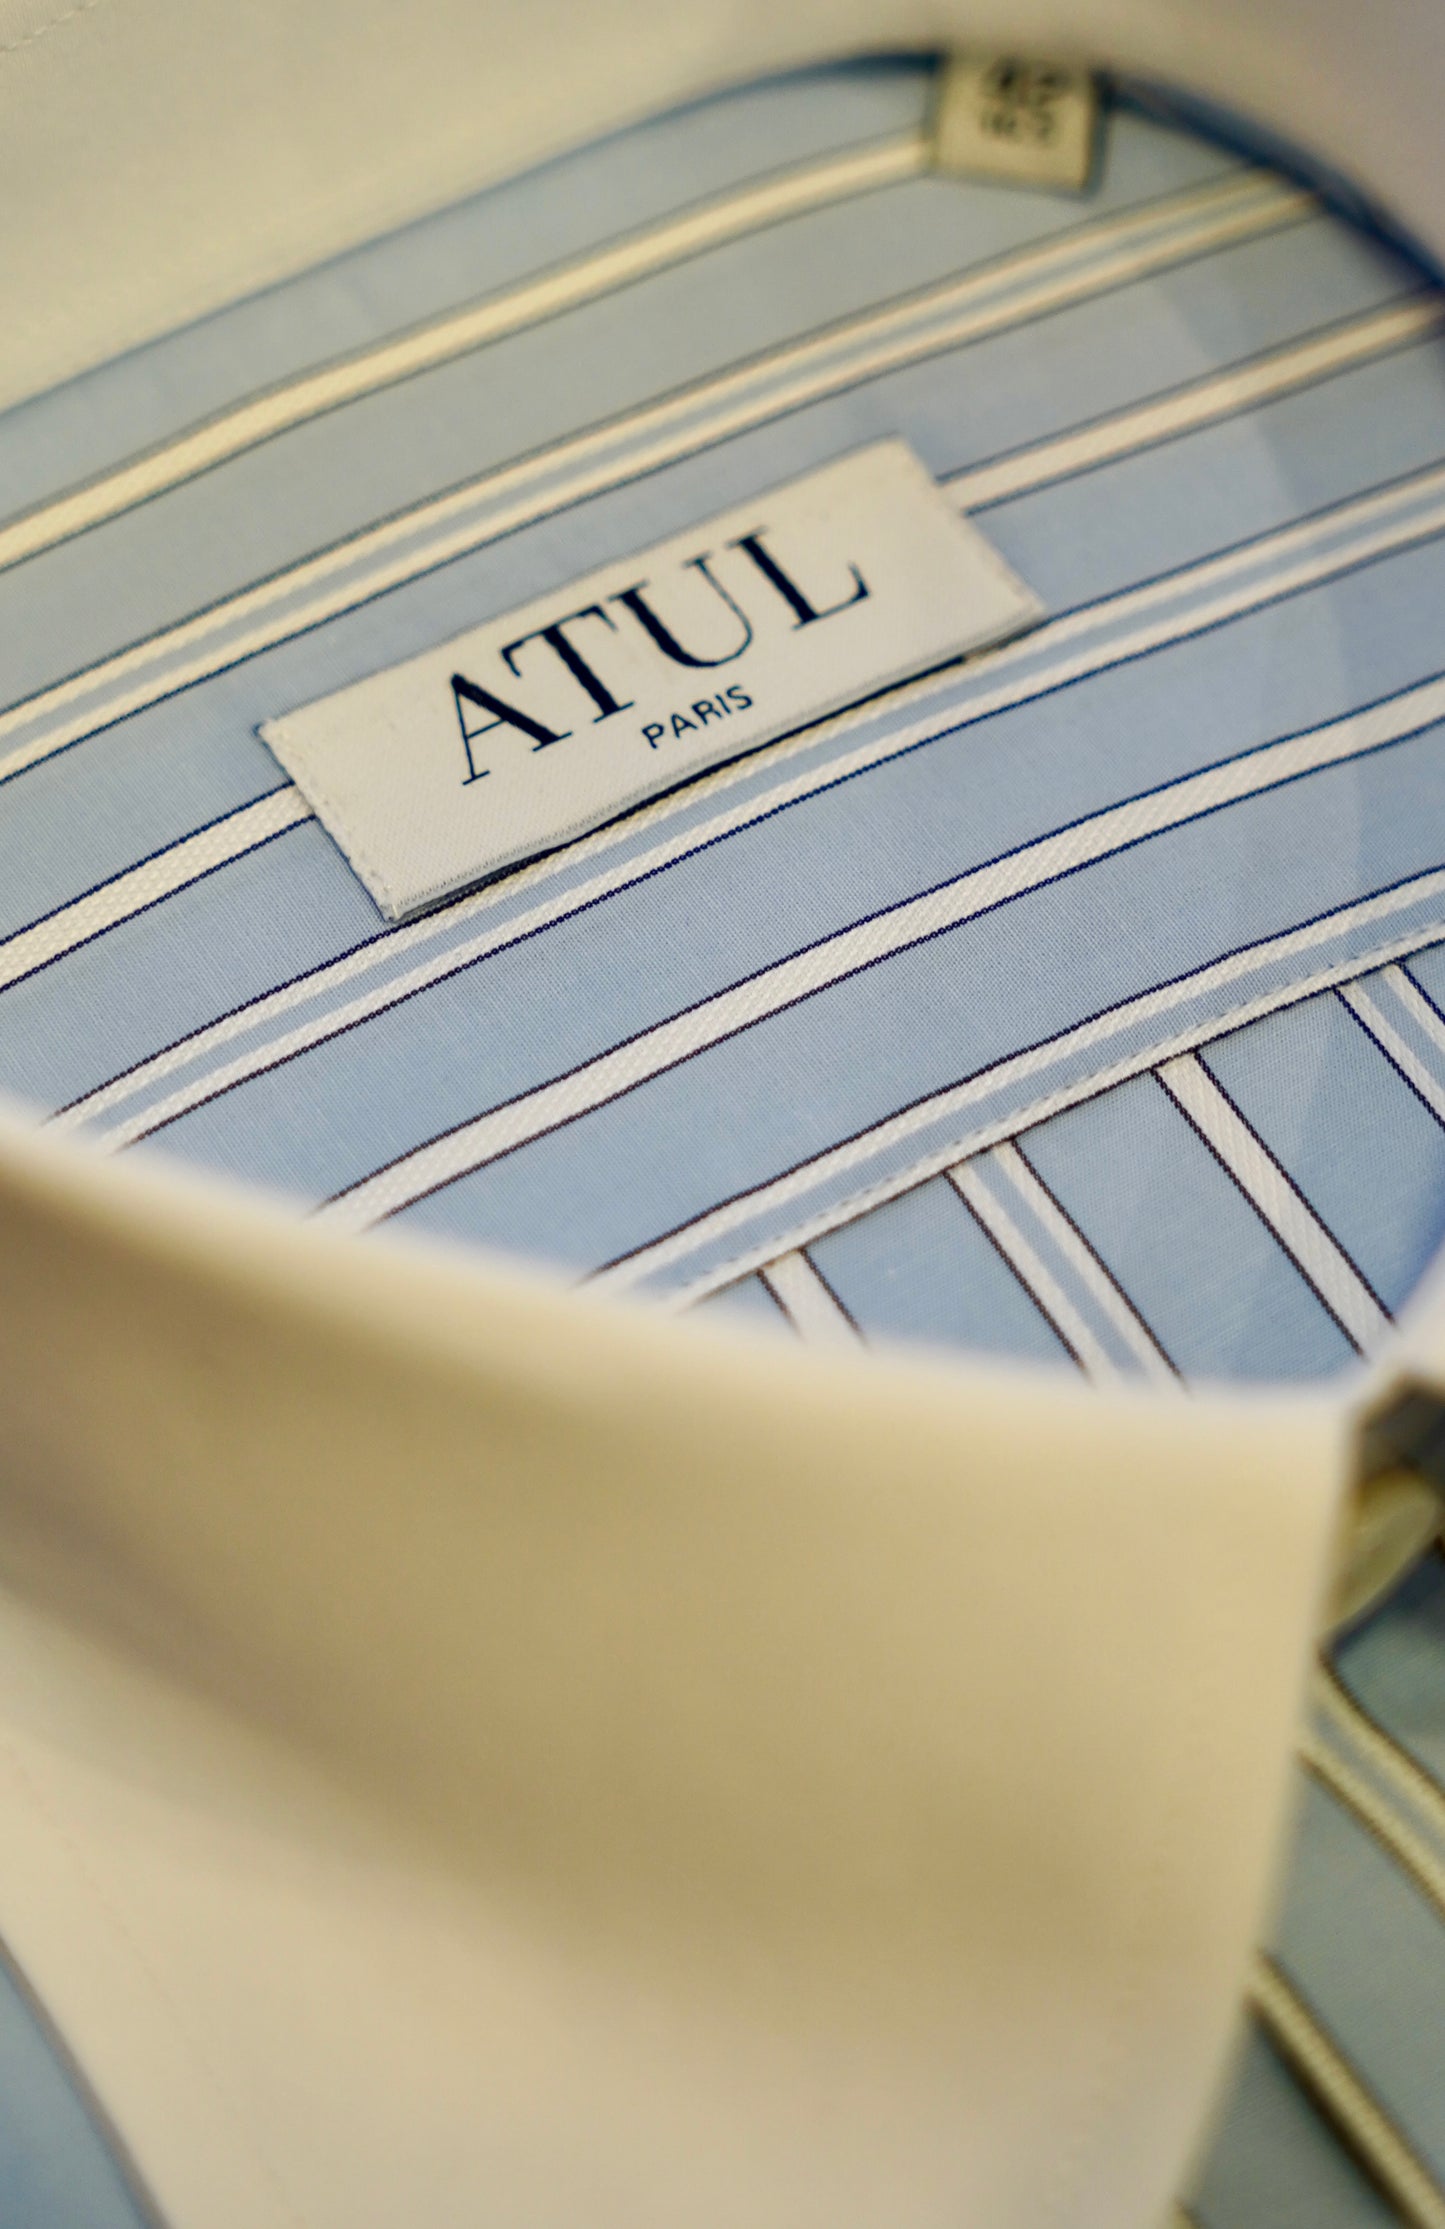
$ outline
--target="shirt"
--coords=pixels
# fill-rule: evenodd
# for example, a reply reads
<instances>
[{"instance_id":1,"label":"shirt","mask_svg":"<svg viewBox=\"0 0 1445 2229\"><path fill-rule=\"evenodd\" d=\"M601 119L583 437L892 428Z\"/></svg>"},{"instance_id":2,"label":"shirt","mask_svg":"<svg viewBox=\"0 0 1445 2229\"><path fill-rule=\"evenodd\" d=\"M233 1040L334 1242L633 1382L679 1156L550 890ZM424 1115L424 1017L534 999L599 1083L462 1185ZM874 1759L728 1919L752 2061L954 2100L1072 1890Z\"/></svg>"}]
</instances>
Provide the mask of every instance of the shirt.
<instances>
[{"instance_id":1,"label":"shirt","mask_svg":"<svg viewBox=\"0 0 1445 2229\"><path fill-rule=\"evenodd\" d=\"M1438 300L1419 268L1241 149L1182 130L1154 90L1123 88L1086 203L932 176L926 68L903 63L777 79L652 123L392 234L14 406L5 433L3 1079L49 1120L144 1168L132 1183L19 1133L10 1280L16 1385L45 1378L48 1323L27 1365L26 1294L57 1287L73 1352L41 1434L14 1410L9 2048L36 2109L16 2118L14 2185L44 2218L286 2218L552 2216L560 2209L770 2211L801 2168L831 2207L1043 2219L1026 2130L1068 2123L1069 2218L1143 2218L1178 2181L1254 1918L1337 1467L1339 1397L1081 1402L1068 1385L849 1360L899 1336L1081 1367L1094 1381L1328 1378L1383 1349L1437 1235L1442 1097L1433 617L1440 494ZM1044 601L1031 635L747 758L424 920L390 931L254 732L263 718L881 433L901 433ZM1438 1992L1435 1567L1427 1562L1319 1685L1292 1889L1253 1987L1263 2023L1191 2207L1204 2222L1276 2218L1281 2181L1349 2217L1437 2206L1443 2133L1419 2046ZM164 1152L304 1198L318 1221L536 1252L603 1289L783 1326L837 1352L815 1375L746 1342L686 1342L503 1277L378 1249L374 1270L143 1166ZM246 1352L263 1447L220 1445L205 1395ZM1065 1882L996 1878L1050 1850L1041 1804L1080 1836ZM1003 2033L1043 1993L991 2080L973 2039ZM376 2034L337 2060L362 1977ZM1088 1979L1069 1987L1070 1929L1092 1912ZM334 2122L318 2120L316 2066L336 2068Z\"/></svg>"}]
</instances>

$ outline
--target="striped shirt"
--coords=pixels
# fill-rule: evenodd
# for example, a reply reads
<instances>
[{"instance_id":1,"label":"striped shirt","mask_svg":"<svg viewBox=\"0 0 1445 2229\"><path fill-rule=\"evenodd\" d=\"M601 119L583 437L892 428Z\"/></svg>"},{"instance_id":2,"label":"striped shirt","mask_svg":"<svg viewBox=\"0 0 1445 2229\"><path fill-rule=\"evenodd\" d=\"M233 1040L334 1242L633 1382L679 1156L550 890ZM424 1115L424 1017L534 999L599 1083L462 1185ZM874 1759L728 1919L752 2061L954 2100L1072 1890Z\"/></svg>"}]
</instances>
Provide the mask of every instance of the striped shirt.
<instances>
[{"instance_id":1,"label":"striped shirt","mask_svg":"<svg viewBox=\"0 0 1445 2229\"><path fill-rule=\"evenodd\" d=\"M1445 695L1437 616L1445 580L1445 310L1421 270L1294 181L1121 95L1087 201L939 178L929 169L927 70L897 63L803 74L662 119L377 243L11 411L0 432L0 1084L117 1153L163 1152L288 1192L347 1231L391 1223L540 1256L597 1285L849 1346L902 1339L1057 1362L1099 1379L1318 1379L1368 1358L1439 1244L1445 1213ZM1037 630L797 732L419 920L390 928L255 733L261 722L881 436L901 435L1045 603ZM1445 1568L1433 1559L1323 1667L1305 1753L1291 1891L1256 1973L1256 2028L1189 2210L1202 2229L1445 2220L1445 2117L1428 2047L1445 2014ZM0 2164L20 2220L134 2224L149 2203L18 1974L0 1987Z\"/></svg>"}]
</instances>

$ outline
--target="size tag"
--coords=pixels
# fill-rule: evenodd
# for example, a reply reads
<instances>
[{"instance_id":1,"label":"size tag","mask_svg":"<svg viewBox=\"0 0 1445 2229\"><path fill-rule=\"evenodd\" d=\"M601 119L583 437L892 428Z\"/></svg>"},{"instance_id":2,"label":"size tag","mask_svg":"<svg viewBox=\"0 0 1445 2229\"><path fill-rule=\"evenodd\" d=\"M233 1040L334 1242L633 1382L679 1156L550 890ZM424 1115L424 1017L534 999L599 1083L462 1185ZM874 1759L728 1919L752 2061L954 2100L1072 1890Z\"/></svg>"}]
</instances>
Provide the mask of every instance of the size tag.
<instances>
[{"instance_id":1,"label":"size tag","mask_svg":"<svg viewBox=\"0 0 1445 2229\"><path fill-rule=\"evenodd\" d=\"M964 52L954 54L943 64L934 116L934 166L945 174L984 177L1023 185L1080 191L1088 184L1094 165L1098 117L1097 85L1088 70L1031 59Z\"/></svg>"},{"instance_id":2,"label":"size tag","mask_svg":"<svg viewBox=\"0 0 1445 2229\"><path fill-rule=\"evenodd\" d=\"M563 844L692 775L953 657L1018 632L1041 616L1036 599L952 505L903 442L888 441L859 452L262 727L260 732L389 918L399 921L513 864Z\"/></svg>"}]
</instances>

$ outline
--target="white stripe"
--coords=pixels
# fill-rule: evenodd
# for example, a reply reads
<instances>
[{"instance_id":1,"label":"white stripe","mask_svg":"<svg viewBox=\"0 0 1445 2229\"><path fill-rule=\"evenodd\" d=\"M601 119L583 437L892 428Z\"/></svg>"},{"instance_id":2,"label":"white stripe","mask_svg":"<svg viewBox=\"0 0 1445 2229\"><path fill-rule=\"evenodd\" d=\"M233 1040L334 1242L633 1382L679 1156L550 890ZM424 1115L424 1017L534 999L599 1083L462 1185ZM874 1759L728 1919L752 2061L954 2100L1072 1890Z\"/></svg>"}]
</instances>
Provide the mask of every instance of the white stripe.
<instances>
[{"instance_id":1,"label":"white stripe","mask_svg":"<svg viewBox=\"0 0 1445 2229\"><path fill-rule=\"evenodd\" d=\"M1202 1135L1356 1347L1365 1354L1377 1347L1389 1330L1389 1319L1345 1252L1196 1056L1191 1052L1167 1061L1157 1071L1159 1081Z\"/></svg>"},{"instance_id":2,"label":"white stripe","mask_svg":"<svg viewBox=\"0 0 1445 2229\"><path fill-rule=\"evenodd\" d=\"M271 837L310 817L309 808L297 790L288 785L251 803L102 885L46 918L0 942L0 989L171 895Z\"/></svg>"},{"instance_id":3,"label":"white stripe","mask_svg":"<svg viewBox=\"0 0 1445 2229\"><path fill-rule=\"evenodd\" d=\"M1177 613L1139 628L1127 650L1131 656L1331 577L1335 572L1435 537L1445 523L1445 467L1433 464L1397 484L1344 501L1316 515L1248 541L1221 554L1126 591L1103 604L1082 607L988 655L990 673L1023 662L1042 642L1052 646L1094 631L1103 616L1114 621L1172 604L1183 592L1202 599L1182 622ZM1267 585L1249 578L1263 565L1270 567ZM1084 660L1074 672L1094 671L1094 660ZM1211 590L1217 591L1206 605L1202 600Z\"/></svg>"},{"instance_id":4,"label":"white stripe","mask_svg":"<svg viewBox=\"0 0 1445 2229\"><path fill-rule=\"evenodd\" d=\"M157 447L0 525L0 571L124 512L309 421L776 222L918 175L926 166L929 145L921 132L809 164L716 199L345 359L337 360L220 413Z\"/></svg>"},{"instance_id":5,"label":"white stripe","mask_svg":"<svg viewBox=\"0 0 1445 2229\"><path fill-rule=\"evenodd\" d=\"M805 1253L794 1250L771 1260L758 1273L800 1337L812 1346L858 1350L862 1343L859 1331L832 1291Z\"/></svg>"},{"instance_id":6,"label":"white stripe","mask_svg":"<svg viewBox=\"0 0 1445 2229\"><path fill-rule=\"evenodd\" d=\"M1079 467L1080 443L1102 440L1101 456L1117 457L1160 437L1161 412L1187 404L1176 429L1195 426L1258 398L1241 390L1242 373L1226 372L1176 397L1124 412L1085 433L1043 442L979 473L963 473L944 483L963 509L982 498L976 490L992 483L989 476L1005 472L1010 493L1039 488ZM1425 302L1366 316L1331 335L1332 362L1352 362L1400 344L1429 313L1429 325L1445 322L1445 305ZM1323 342L1309 342L1267 361L1277 369L1269 393L1286 392L1285 369L1292 365L1296 382L1317 375ZM65 926L71 911L65 907L54 914L47 959L68 949ZM819 727L777 748L780 759L814 745L827 729ZM720 770L711 780L718 789L764 762L763 754L753 754L746 768ZM29 968L8 962L0 942L0 989ZM236 854L250 848L240 812L224 825L232 828ZM655 811L663 820L676 811L676 799L666 799ZM615 840L610 829L590 841L598 849ZM1046 628L1030 637L1034 653L1049 637ZM368 948L373 957L390 947L383 938ZM532 870L533 879L552 871L551 862ZM352 970L371 964L363 954L350 963ZM689 787L692 799L705 792L702 783ZM566 855L575 860L583 851L574 844ZM92 933L88 928L68 941L77 942ZM1093 608L1102 617L1109 609L1108 602ZM630 826L643 826L641 816L633 815ZM1187 571L1175 576L1176 585L1188 579ZM906 693L900 690L894 701L906 703ZM507 886L514 892L520 879L513 877ZM212 864L221 864L224 854L219 850ZM434 933L435 916L423 934Z\"/></svg>"},{"instance_id":7,"label":"white stripe","mask_svg":"<svg viewBox=\"0 0 1445 2229\"><path fill-rule=\"evenodd\" d=\"M1342 987L1340 994L1369 1034L1405 1076L1439 1121L1445 1125L1445 1084L1438 1073L1429 1069L1394 1027L1362 983ZM1401 969L1395 966L1387 972L1390 988L1437 1044L1445 1051L1445 1023Z\"/></svg>"},{"instance_id":8,"label":"white stripe","mask_svg":"<svg viewBox=\"0 0 1445 2229\"><path fill-rule=\"evenodd\" d=\"M1445 1867L1416 1829L1355 1768L1312 1734L1302 1741L1302 1754L1311 1771L1374 1835L1434 1907L1437 1915L1445 1920Z\"/></svg>"},{"instance_id":9,"label":"white stripe","mask_svg":"<svg viewBox=\"0 0 1445 2229\"><path fill-rule=\"evenodd\" d=\"M948 1181L977 1219L1090 1378L1101 1383L1115 1382L1120 1374L1108 1352L984 1178L982 1172L970 1161L963 1161L947 1170Z\"/></svg>"},{"instance_id":10,"label":"white stripe","mask_svg":"<svg viewBox=\"0 0 1445 2229\"><path fill-rule=\"evenodd\" d=\"M1016 1055L962 1084L942 1091L791 1171L727 1203L611 1265L593 1280L603 1289L630 1290L762 1214L777 1217L802 1195L842 1177L945 1119L957 1125L948 1143L912 1160L905 1171L866 1185L841 1202L796 1218L787 1241L798 1247L940 1172L959 1158L1026 1130L1064 1108L1156 1065L1162 1057L1191 1047L1397 955L1438 939L1439 927L1415 928L1398 939L1302 975L1121 1059L1100 1061L1085 1079L1042 1094L1002 1119L968 1125L969 1108L1080 1051L1088 1051L1141 1021L1162 1019L1174 1005L1225 988L1259 965L1304 955L1311 947L1426 900L1445 900L1445 871L1436 870L1394 890L1216 963L1179 982L1143 995L1039 1048ZM780 1241L774 1232L766 1245L741 1249L722 1270L702 1274L664 1297L681 1308L752 1270Z\"/></svg>"},{"instance_id":11,"label":"white stripe","mask_svg":"<svg viewBox=\"0 0 1445 2229\"><path fill-rule=\"evenodd\" d=\"M1338 2126L1401 2211L1411 2229L1445 2229L1445 2194L1278 1968L1268 1959L1258 1958L1251 1977L1251 1996L1261 2019L1281 2051Z\"/></svg>"},{"instance_id":12,"label":"white stripe","mask_svg":"<svg viewBox=\"0 0 1445 2229\"><path fill-rule=\"evenodd\" d=\"M1149 795L1112 808L838 933L762 971L551 1082L420 1148L318 1211L351 1228L362 1228L434 1188L625 1091L808 995L931 935L954 927L1064 873L1211 809L1260 793L1296 775L1347 759L1378 738L1385 707L1255 751L1246 758L1183 779Z\"/></svg>"},{"instance_id":13,"label":"white stripe","mask_svg":"<svg viewBox=\"0 0 1445 2229\"><path fill-rule=\"evenodd\" d=\"M958 714L934 714L787 781L661 843L652 850L459 945L218 1069L111 1132L112 1142L122 1146L216 1092L377 1012L484 955L666 865L681 854L844 777L880 763L947 727L975 722L1199 627L1233 616L1345 561L1332 541L1329 559L1299 557L1301 530L1293 526L1229 554L1047 625L1022 642L989 655L986 671L1000 679ZM336 991L390 953L404 953L437 933L433 917L385 936L215 1024L78 1101L55 1121L66 1127L99 1119L177 1069L316 996ZM1279 761L1284 773L1322 765L1445 716L1445 681L1437 679L1274 750L1302 755ZM850 715L705 778L688 791L689 800L711 796L848 728L877 714ZM1098 632L1163 600L1182 605L1191 591L1225 583L1214 598L1046 665L1045 653L1084 631ZM508 880L503 898L486 891L446 912L448 923L479 917L556 871L547 861ZM1315 535L1335 535L1378 514L1378 497L1340 507L1311 527ZM1197 783L1248 781L1263 754L1213 774L1188 778ZM1408 491L1439 491L1432 517L1445 524L1445 473L1433 469ZM666 799L629 821L629 832L671 819L678 801ZM568 852L572 864L616 842L606 829ZM1111 816L1103 814L1047 844L1083 842ZM1348 562L1366 550L1390 545L1388 534L1377 533L1349 546ZM1176 785L1138 807L1115 808L1115 812L1160 810L1184 785ZM1037 844L991 872L1002 874L1044 855ZM1243 590L1229 581L1240 570L1261 574ZM64 914L53 917L52 938L63 937ZM1293 563L1268 573L1270 560L1293 557ZM1405 532L1415 539L1420 521L1412 515ZM1025 664L1025 675L1009 680L1009 669Z\"/></svg>"},{"instance_id":14,"label":"white stripe","mask_svg":"<svg viewBox=\"0 0 1445 2229\"><path fill-rule=\"evenodd\" d=\"M1077 1230L1050 1191L1015 1144L1006 1141L993 1147L986 1159L1011 1184L1048 1236L1143 1374L1159 1383L1177 1383L1175 1373L1127 1296Z\"/></svg>"},{"instance_id":15,"label":"white stripe","mask_svg":"<svg viewBox=\"0 0 1445 2229\"><path fill-rule=\"evenodd\" d=\"M1445 1018L1403 967L1393 965L1385 973L1390 987L1423 1033L1445 1053Z\"/></svg>"},{"instance_id":16,"label":"white stripe","mask_svg":"<svg viewBox=\"0 0 1445 2229\"><path fill-rule=\"evenodd\" d=\"M1445 1018L1403 967L1393 966L1386 971L1386 978L1391 988L1423 1033L1445 1053Z\"/></svg>"},{"instance_id":17,"label":"white stripe","mask_svg":"<svg viewBox=\"0 0 1445 2229\"><path fill-rule=\"evenodd\" d=\"M1445 304L1432 292L1359 316L1329 331L1280 348L1249 363L1210 376L1173 393L955 475L947 484L963 510L982 508L1216 422L1282 396L1299 387L1376 358L1440 330L1445 323Z\"/></svg>"},{"instance_id":18,"label":"white stripe","mask_svg":"<svg viewBox=\"0 0 1445 2229\"><path fill-rule=\"evenodd\" d=\"M1297 221L1317 205L1311 195L1249 179L1176 199L1172 206L1106 222L784 349L491 473L311 558L33 696L0 715L0 778L8 777L99 728L372 599L506 533L889 369L914 362L1204 251Z\"/></svg>"},{"instance_id":19,"label":"white stripe","mask_svg":"<svg viewBox=\"0 0 1445 2229\"><path fill-rule=\"evenodd\" d=\"M1398 1803L1424 1821L1439 1841L1445 1846L1445 1790L1423 1770L1413 1757L1373 1722L1354 1700L1331 1665L1325 1663L1315 1683L1315 1700L1336 1734L1364 1758L1390 1786Z\"/></svg>"}]
</instances>

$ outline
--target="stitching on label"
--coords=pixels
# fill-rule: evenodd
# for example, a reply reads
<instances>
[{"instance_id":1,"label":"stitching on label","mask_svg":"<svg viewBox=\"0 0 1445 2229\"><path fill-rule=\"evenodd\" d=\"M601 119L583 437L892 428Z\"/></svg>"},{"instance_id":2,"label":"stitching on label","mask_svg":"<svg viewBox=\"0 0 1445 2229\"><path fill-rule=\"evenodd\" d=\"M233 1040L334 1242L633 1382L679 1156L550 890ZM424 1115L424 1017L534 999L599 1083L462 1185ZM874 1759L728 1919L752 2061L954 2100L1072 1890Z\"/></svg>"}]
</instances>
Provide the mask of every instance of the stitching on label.
<instances>
[{"instance_id":1,"label":"stitching on label","mask_svg":"<svg viewBox=\"0 0 1445 2229\"><path fill-rule=\"evenodd\" d=\"M950 504L904 442L873 441L779 487L566 585L565 599L582 608L563 617L555 590L259 726L388 914L400 919L527 859L552 852L730 759L740 759L844 705L1037 625L1042 609L999 552ZM726 635L693 650L673 634L666 607L642 599L649 580L625 587L632 566L694 578L725 613ZM807 557L838 533L846 546L838 578L817 592L807 589ZM619 641L620 677L590 663L595 647L565 630L603 621ZM491 774L480 799L457 783L455 698L467 763L465 784ZM725 544L746 581L738 588L708 569ZM763 542L776 529L802 550L803 573ZM624 716L593 737L574 701L585 690L594 726ZM524 645L536 646L532 667L512 662ZM494 758L491 737L501 728L510 747ZM556 743L564 749L538 766L533 754ZM696 536L718 546L696 555Z\"/></svg>"},{"instance_id":2,"label":"stitching on label","mask_svg":"<svg viewBox=\"0 0 1445 2229\"><path fill-rule=\"evenodd\" d=\"M388 917L395 902L395 894L389 879L363 844L354 838L345 809L338 805L329 785L318 779L312 766L307 764L305 784L296 784L312 808L313 818L333 840ZM283 723L274 723L279 733Z\"/></svg>"}]
</instances>

